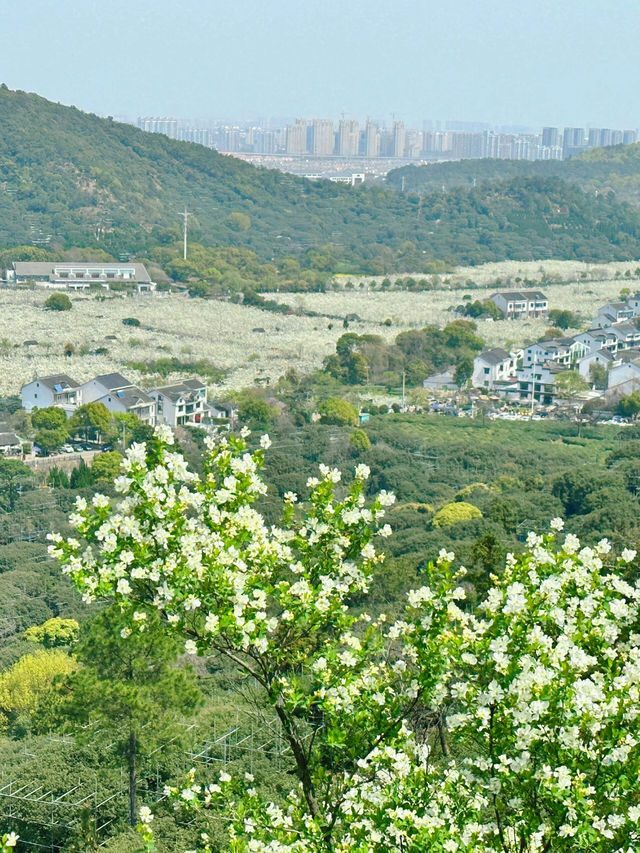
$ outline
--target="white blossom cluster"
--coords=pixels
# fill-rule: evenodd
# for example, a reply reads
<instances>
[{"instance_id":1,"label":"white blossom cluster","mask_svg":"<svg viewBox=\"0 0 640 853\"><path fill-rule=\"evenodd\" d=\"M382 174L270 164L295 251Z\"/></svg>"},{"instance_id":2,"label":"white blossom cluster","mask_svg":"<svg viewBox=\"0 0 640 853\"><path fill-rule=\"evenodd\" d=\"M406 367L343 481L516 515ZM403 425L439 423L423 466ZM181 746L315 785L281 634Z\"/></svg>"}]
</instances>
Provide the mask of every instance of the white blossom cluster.
<instances>
[{"instance_id":1,"label":"white blossom cluster","mask_svg":"<svg viewBox=\"0 0 640 853\"><path fill-rule=\"evenodd\" d=\"M405 611L392 618L351 610L350 601L364 596L380 558L373 541L389 532L382 519L394 496L384 493L366 501L367 466L358 466L352 485L345 487L340 472L325 465L309 481L310 497L305 507L292 492L284 496L282 525L269 527L253 505L265 488L259 474L268 438L251 454L244 436L211 441L202 477L194 475L171 445L171 434L160 427L153 442L130 447L116 485L121 497L114 504L99 494L89 503L79 499L72 521L78 536L66 540L54 535L51 550L86 599L114 597L128 617L127 633L144 630L147 614L157 610L173 630L184 632L186 653L224 654L253 678L280 719L292 751L299 783L281 805L265 800L251 783L222 774L215 782L192 773L183 784L166 792L176 805L185 809L218 808L230 817L232 850L250 853L364 853L442 851L449 853L630 853L640 847L640 586L625 580L626 567L636 554L627 548L616 561L606 540L586 548L555 519L547 537L530 534L523 556L508 555L505 570L472 614L451 555L444 550L429 571L429 583L408 593ZM140 814L140 833L151 845L153 815L146 806ZM193 849L210 853L210 840L200 837Z\"/></svg>"}]
</instances>

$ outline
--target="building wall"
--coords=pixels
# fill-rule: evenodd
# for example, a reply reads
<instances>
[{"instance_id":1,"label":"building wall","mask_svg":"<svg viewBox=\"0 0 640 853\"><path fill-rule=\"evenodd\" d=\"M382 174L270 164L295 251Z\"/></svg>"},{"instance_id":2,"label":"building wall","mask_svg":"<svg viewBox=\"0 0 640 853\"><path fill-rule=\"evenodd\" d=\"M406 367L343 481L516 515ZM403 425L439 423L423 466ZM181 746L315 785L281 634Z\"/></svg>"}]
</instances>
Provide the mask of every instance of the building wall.
<instances>
[{"instance_id":1,"label":"building wall","mask_svg":"<svg viewBox=\"0 0 640 853\"><path fill-rule=\"evenodd\" d=\"M52 391L47 387L42 385L36 381L34 381L22 387L21 392L21 398L23 407L27 412L31 412L35 407L40 408L45 408L54 405L54 396Z\"/></svg>"}]
</instances>

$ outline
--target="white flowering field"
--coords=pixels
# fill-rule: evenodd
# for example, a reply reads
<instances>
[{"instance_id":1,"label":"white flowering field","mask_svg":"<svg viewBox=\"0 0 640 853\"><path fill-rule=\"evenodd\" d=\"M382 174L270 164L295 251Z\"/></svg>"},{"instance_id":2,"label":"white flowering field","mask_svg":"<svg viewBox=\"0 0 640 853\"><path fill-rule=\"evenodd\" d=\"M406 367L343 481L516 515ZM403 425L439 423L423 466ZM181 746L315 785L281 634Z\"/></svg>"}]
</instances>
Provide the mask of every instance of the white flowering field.
<instances>
[{"instance_id":1,"label":"white flowering field","mask_svg":"<svg viewBox=\"0 0 640 853\"><path fill-rule=\"evenodd\" d=\"M243 388L258 379L275 381L291 366L303 374L321 365L323 358L334 351L335 341L343 332L342 317L355 313L363 320L349 325L357 333L376 333L391 341L400 331L430 324L445 325L452 317L450 307L460 303L465 290L459 286L472 279L477 286L469 291L472 299L484 299L494 290L496 277L539 277L544 273L570 283L543 285L553 308L568 308L583 317L586 325L602 303L617 296L624 286L634 289L636 282L612 276L637 267L635 262L598 267L599 280L579 281L579 275L588 267L569 262L505 263L457 270L442 289L419 293L403 291L384 292L374 289L339 289L326 293L286 293L275 296L279 301L318 312L321 317L285 316L231 303L188 298L181 295L153 294L120 296L101 301L92 295L71 295L73 310L66 312L47 312L43 307L49 291L1 289L0 295L0 395L13 394L36 375L66 372L81 382L99 373L122 371L144 386L151 379L125 366L129 363L174 356L184 361L206 359L229 372L220 388ZM549 324L543 321L478 321L479 332L490 346L519 345L538 337ZM140 320L140 327L123 326L122 320L130 316ZM74 355L64 356L65 345L73 344ZM108 351L100 355L88 354L103 347ZM485 281L493 286L478 289Z\"/></svg>"},{"instance_id":2,"label":"white flowering field","mask_svg":"<svg viewBox=\"0 0 640 853\"><path fill-rule=\"evenodd\" d=\"M174 295L138 295L101 301L89 296L71 296L73 307L69 312L50 312L43 309L46 291L0 290L0 394L14 394L36 374L43 375L64 371L81 382L99 373L120 371L143 384L141 375L126 367L127 363L174 356L186 361L204 358L229 372L223 387L243 387L253 383L257 377L270 377L273 382L290 367L306 373L321 364L324 357L334 350L335 341L343 331L341 322L330 330L325 319L277 315L246 306ZM135 316L140 322L140 327L123 326L122 319ZM108 353L103 355L80 354L83 347L89 352L106 346ZM74 344L75 352L70 358L63 355L66 343ZM24 341L37 341L37 345L25 346ZM377 326L370 325L368 331L377 331Z\"/></svg>"},{"instance_id":3,"label":"white flowering field","mask_svg":"<svg viewBox=\"0 0 640 853\"><path fill-rule=\"evenodd\" d=\"M451 307L462 303L464 294L468 293L472 300L484 300L499 287L493 286L487 288L461 289L442 289L424 292L364 290L335 290L327 293L279 294L279 299L295 307L302 307L327 315L357 314L364 322L363 327L391 320L392 327L378 326L378 333L390 337L407 328L418 328L432 324L442 326L452 319ZM559 284L546 284L542 286L549 299L550 308L568 309L580 316L586 326L601 305L612 299L617 299L622 288L627 287L633 291L638 282L611 278L594 281L577 281ZM478 330L489 346L516 346L537 339L550 324L548 320L506 321L477 320ZM486 268L465 270L463 278L466 280L477 274L479 282L487 278ZM488 277L492 280L499 274L495 269L506 265L491 264L492 272ZM360 323L355 323L352 330L360 332Z\"/></svg>"}]
</instances>

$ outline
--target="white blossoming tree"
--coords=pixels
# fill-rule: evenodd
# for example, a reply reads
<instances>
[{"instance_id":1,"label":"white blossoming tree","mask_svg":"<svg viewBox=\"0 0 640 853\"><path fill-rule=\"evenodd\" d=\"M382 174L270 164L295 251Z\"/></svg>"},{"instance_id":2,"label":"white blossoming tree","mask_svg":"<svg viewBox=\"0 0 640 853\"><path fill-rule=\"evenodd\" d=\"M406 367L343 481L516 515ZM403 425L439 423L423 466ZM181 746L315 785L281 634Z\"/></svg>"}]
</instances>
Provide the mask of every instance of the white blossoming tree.
<instances>
[{"instance_id":1,"label":"white blossoming tree","mask_svg":"<svg viewBox=\"0 0 640 853\"><path fill-rule=\"evenodd\" d=\"M426 586L409 593L405 614L394 622L352 611L350 600L365 593L379 558L373 542L391 531L381 521L392 496L381 492L367 507L363 493L368 470L361 465L344 497L335 497L340 472L321 466L321 477L309 481L310 497L304 510L293 493L285 496L282 526L268 528L252 505L265 488L258 473L268 439L251 455L241 437L212 442L201 478L189 472L182 457L171 450L171 433L160 428L154 442L130 448L115 486L123 497L114 505L97 495L90 506L80 499L72 520L79 537L63 540L56 535L51 549L86 599L114 598L134 631L144 630L143 612L159 612L169 629L184 634L186 652L224 655L261 687L263 701L280 719L299 781L285 803L266 802L247 782L222 775L215 781L191 777L168 795L182 808L223 808L230 821L230 849L237 851L381 851L551 852L631 853L640 841L639 727L640 589L619 579L605 541L594 550L580 547L575 538L531 537L524 557L508 558L507 567L475 614L464 612L456 602L464 597L452 567L453 555L442 552ZM152 849L152 811L145 807L140 812L141 832ZM211 850L206 837L200 838L198 850Z\"/></svg>"}]
</instances>

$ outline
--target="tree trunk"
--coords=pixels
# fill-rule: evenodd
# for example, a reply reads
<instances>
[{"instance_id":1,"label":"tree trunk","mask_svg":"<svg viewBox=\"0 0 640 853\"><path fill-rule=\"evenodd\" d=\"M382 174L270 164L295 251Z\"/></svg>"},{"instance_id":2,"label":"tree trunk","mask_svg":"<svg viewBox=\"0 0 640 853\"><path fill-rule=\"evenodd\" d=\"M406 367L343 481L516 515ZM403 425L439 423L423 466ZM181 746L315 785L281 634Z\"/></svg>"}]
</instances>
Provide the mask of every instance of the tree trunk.
<instances>
[{"instance_id":1,"label":"tree trunk","mask_svg":"<svg viewBox=\"0 0 640 853\"><path fill-rule=\"evenodd\" d=\"M130 731L128 745L127 756L128 760L129 788L129 818L131 827L135 827L137 823L137 804L136 785L137 781L136 770L136 749L137 745L135 732Z\"/></svg>"}]
</instances>

